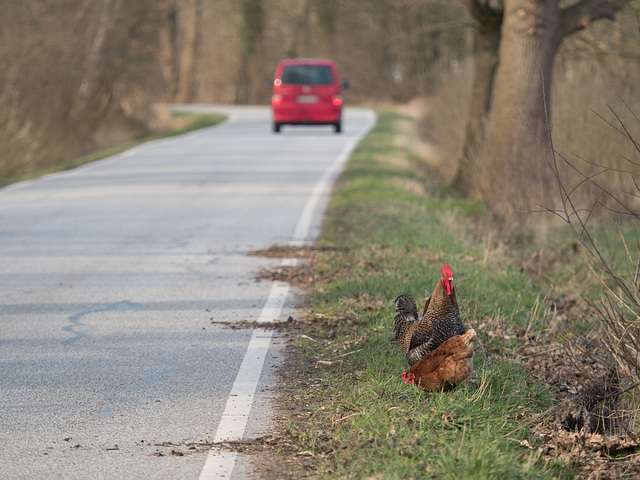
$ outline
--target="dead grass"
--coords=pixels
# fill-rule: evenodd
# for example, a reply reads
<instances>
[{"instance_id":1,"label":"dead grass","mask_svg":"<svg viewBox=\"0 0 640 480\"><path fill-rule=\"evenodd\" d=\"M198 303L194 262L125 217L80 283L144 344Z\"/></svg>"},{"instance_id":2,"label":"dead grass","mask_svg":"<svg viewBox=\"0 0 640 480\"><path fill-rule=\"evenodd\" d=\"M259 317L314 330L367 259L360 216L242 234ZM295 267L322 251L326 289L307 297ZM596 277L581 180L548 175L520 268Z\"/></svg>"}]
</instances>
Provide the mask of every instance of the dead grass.
<instances>
[{"instance_id":1,"label":"dead grass","mask_svg":"<svg viewBox=\"0 0 640 480\"><path fill-rule=\"evenodd\" d=\"M447 185L451 185L457 174L459 166L458 162L464 140L464 132L468 106L468 99L473 73L473 59L467 59L444 81L436 94L420 102L421 117L414 127L416 133L412 151L429 166L435 176Z\"/></svg>"}]
</instances>

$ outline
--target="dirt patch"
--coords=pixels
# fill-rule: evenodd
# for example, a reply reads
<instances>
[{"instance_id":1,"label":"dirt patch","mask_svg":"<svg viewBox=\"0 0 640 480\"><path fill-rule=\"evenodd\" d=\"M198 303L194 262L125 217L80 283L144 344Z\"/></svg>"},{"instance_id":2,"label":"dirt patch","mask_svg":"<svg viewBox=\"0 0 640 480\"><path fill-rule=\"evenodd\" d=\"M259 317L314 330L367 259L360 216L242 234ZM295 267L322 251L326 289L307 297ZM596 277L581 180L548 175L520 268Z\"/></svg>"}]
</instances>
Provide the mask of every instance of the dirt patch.
<instances>
[{"instance_id":1,"label":"dirt patch","mask_svg":"<svg viewBox=\"0 0 640 480\"><path fill-rule=\"evenodd\" d=\"M291 315L286 321L268 322L263 322L243 320L237 322L231 321L219 321L211 320L210 323L216 325L220 325L233 330L252 329L256 329L258 328L266 330L273 330L285 332L285 331L300 330L301 328L300 322L296 321Z\"/></svg>"},{"instance_id":2,"label":"dirt patch","mask_svg":"<svg viewBox=\"0 0 640 480\"><path fill-rule=\"evenodd\" d=\"M271 245L269 248L250 252L248 256L255 256L271 258L298 258L309 259L321 252L332 251L336 251L335 248L326 247L326 248L311 246L303 246Z\"/></svg>"},{"instance_id":3,"label":"dirt patch","mask_svg":"<svg viewBox=\"0 0 640 480\"><path fill-rule=\"evenodd\" d=\"M272 269L262 269L256 276L256 280L280 281L285 282L302 289L309 290L313 288L317 280L314 274L314 267L310 262L293 267L294 266L279 266Z\"/></svg>"},{"instance_id":4,"label":"dirt patch","mask_svg":"<svg viewBox=\"0 0 640 480\"><path fill-rule=\"evenodd\" d=\"M266 249L251 252L249 256L257 256L269 258L291 258L301 260L297 266L277 266L273 268L261 269L256 276L256 280L279 281L288 283L303 290L303 293L309 293L318 281L331 281L331 276L322 275L316 272L317 258L319 254L324 253L335 255L340 255L344 250L328 247L300 246L284 246L274 245Z\"/></svg>"}]
</instances>

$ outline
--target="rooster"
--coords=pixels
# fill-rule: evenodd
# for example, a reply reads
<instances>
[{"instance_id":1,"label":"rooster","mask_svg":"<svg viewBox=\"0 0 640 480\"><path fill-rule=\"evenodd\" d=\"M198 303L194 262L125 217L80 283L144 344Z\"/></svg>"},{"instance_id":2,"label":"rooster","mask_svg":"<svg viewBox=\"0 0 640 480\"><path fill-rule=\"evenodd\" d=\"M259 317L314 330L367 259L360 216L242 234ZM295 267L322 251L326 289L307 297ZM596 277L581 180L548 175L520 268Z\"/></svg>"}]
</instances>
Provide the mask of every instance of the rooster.
<instances>
[{"instance_id":1,"label":"rooster","mask_svg":"<svg viewBox=\"0 0 640 480\"><path fill-rule=\"evenodd\" d=\"M403 372L402 378L406 382L418 385L426 390L439 390L448 391L469 377L473 370L473 344L476 339L476 331L470 328L465 334L455 336L445 341L437 348L425 356L417 363L411 366L408 371Z\"/></svg>"},{"instance_id":2,"label":"rooster","mask_svg":"<svg viewBox=\"0 0 640 480\"><path fill-rule=\"evenodd\" d=\"M432 295L427 300L421 316L418 312L416 303L411 295L405 294L398 296L395 300L395 307L396 313L394 326L395 338L400 344L405 355L410 365L416 364L427 354L435 350L444 342L454 337L465 333L466 329L460 317L459 310L453 285L453 273L449 265L445 264L441 269L442 277L437 283Z\"/></svg>"}]
</instances>

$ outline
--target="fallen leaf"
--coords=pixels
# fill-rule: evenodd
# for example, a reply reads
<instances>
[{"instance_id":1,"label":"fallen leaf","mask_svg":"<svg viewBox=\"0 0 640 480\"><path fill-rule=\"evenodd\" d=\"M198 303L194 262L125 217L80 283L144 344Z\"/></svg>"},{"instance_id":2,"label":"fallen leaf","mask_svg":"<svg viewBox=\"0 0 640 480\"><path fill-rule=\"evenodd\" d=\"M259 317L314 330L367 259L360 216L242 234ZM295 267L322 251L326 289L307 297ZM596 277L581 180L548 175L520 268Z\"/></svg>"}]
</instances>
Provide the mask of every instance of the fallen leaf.
<instances>
[{"instance_id":1,"label":"fallen leaf","mask_svg":"<svg viewBox=\"0 0 640 480\"><path fill-rule=\"evenodd\" d=\"M343 364L343 360L337 360L332 362L328 361L318 361L316 364L316 368L321 368L329 370L335 369L339 367Z\"/></svg>"}]
</instances>

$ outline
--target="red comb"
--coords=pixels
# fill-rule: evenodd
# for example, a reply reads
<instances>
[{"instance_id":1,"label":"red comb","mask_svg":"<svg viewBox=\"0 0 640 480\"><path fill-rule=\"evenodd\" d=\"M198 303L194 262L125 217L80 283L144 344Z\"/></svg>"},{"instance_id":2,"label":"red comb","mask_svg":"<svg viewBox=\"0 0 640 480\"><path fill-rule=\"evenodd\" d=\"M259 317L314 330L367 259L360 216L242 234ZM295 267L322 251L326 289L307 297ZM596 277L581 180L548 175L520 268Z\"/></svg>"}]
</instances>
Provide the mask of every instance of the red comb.
<instances>
[{"instance_id":1,"label":"red comb","mask_svg":"<svg viewBox=\"0 0 640 480\"><path fill-rule=\"evenodd\" d=\"M448 264L444 264L441 268L441 272L444 277L449 278L453 277L453 273L451 269Z\"/></svg>"}]
</instances>

